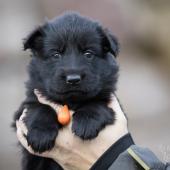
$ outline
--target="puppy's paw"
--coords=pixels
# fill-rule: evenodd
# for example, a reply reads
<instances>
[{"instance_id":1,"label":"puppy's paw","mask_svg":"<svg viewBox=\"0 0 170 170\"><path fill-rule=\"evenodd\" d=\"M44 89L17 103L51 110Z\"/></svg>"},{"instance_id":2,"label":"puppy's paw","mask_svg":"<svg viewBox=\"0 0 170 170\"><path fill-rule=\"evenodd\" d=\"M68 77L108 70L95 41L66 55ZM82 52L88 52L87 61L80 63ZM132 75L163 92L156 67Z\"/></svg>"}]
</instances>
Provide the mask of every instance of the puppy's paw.
<instances>
[{"instance_id":1,"label":"puppy's paw","mask_svg":"<svg viewBox=\"0 0 170 170\"><path fill-rule=\"evenodd\" d=\"M55 144L55 140L58 133L59 132L55 129L56 130L48 129L44 129L34 128L30 130L29 130L27 135L26 137L28 144L29 145L30 145L35 152L41 153L45 151L49 150L53 148Z\"/></svg>"},{"instance_id":2,"label":"puppy's paw","mask_svg":"<svg viewBox=\"0 0 170 170\"><path fill-rule=\"evenodd\" d=\"M83 108L74 113L73 118L72 130L74 134L78 136L82 139L85 140L92 139L98 136L99 133L106 125L113 124L115 119L115 115L112 109L105 107L100 106L98 107L89 107Z\"/></svg>"},{"instance_id":3,"label":"puppy's paw","mask_svg":"<svg viewBox=\"0 0 170 170\"><path fill-rule=\"evenodd\" d=\"M89 138L89 140L94 138L97 137L98 134L101 128L99 123L96 121L92 119L89 119L88 122L84 122L83 120L79 121L80 120L75 119L72 125L72 130L75 135L80 137L80 138L84 140L88 140Z\"/></svg>"}]
</instances>

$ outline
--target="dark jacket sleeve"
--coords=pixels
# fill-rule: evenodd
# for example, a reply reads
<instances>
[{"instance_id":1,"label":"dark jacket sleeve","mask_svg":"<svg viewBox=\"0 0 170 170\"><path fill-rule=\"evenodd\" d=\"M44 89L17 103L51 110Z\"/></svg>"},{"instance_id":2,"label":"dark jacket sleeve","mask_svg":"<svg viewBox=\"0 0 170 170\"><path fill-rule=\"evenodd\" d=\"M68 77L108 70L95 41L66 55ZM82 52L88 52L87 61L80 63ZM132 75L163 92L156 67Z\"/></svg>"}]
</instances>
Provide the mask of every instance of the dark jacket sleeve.
<instances>
[{"instance_id":1,"label":"dark jacket sleeve","mask_svg":"<svg viewBox=\"0 0 170 170\"><path fill-rule=\"evenodd\" d=\"M170 165L168 162L166 165L159 160L154 154L154 153L150 151L150 150L146 148L142 148L138 146L134 145L133 145L121 154L119 156L113 163L109 168L108 170L170 170Z\"/></svg>"}]
</instances>

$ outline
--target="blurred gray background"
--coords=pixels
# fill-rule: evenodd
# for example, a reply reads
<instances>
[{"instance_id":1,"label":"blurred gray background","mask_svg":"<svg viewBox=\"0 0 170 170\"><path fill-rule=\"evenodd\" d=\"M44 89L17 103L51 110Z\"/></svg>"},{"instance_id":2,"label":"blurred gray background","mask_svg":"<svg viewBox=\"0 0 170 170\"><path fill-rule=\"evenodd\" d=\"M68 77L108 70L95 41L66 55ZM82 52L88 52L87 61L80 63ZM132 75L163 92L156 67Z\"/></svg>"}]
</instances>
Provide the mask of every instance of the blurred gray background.
<instances>
[{"instance_id":1,"label":"blurred gray background","mask_svg":"<svg viewBox=\"0 0 170 170\"><path fill-rule=\"evenodd\" d=\"M20 152L16 144L17 139L10 126L14 112L24 98L25 89L24 88L24 83L27 79L26 68L30 58L28 52L22 52L22 40L33 29L39 24L43 24L45 16L50 19L57 15L69 10L74 10L98 20L106 27L109 27L112 32L118 37L121 45L121 51L118 60L120 64L120 77L118 85L118 96L129 118L129 128L137 144L143 146L148 147L155 152L162 161L170 161L170 136L169 132L170 126L170 39L170 1L162 0L92 0L28 0L0 0L0 91L0 153L0 170L20 170Z\"/></svg>"}]
</instances>

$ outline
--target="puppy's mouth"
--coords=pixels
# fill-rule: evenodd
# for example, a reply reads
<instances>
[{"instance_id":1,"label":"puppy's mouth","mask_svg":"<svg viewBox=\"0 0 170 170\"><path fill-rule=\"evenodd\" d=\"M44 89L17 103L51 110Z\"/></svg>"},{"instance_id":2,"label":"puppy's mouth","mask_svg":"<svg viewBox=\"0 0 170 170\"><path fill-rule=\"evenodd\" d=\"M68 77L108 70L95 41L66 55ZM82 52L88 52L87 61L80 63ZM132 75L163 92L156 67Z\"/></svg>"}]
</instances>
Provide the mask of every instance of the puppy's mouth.
<instances>
[{"instance_id":1,"label":"puppy's mouth","mask_svg":"<svg viewBox=\"0 0 170 170\"><path fill-rule=\"evenodd\" d=\"M87 92L79 90L67 90L69 91L60 92L56 91L56 94L61 95L71 95L78 94L76 95L80 94L84 94L82 95L87 94Z\"/></svg>"}]
</instances>

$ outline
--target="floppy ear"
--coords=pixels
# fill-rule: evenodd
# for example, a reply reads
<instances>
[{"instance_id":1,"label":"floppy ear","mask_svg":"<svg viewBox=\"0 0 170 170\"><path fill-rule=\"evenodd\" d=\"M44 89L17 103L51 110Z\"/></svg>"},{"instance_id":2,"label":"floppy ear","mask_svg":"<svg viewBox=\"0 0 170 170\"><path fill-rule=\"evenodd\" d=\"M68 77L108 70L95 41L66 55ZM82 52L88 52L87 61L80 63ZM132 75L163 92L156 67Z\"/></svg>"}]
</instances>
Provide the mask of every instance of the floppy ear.
<instances>
[{"instance_id":1,"label":"floppy ear","mask_svg":"<svg viewBox=\"0 0 170 170\"><path fill-rule=\"evenodd\" d=\"M103 48L106 53L109 52L113 55L115 56L113 57L117 57L119 53L119 44L117 38L113 35L111 34L109 30L105 29L104 30L102 29L101 28L100 32L102 36L102 44Z\"/></svg>"},{"instance_id":2,"label":"floppy ear","mask_svg":"<svg viewBox=\"0 0 170 170\"><path fill-rule=\"evenodd\" d=\"M43 32L42 27L39 27L33 31L30 35L27 35L29 36L25 39L23 45L24 43L24 50L30 49L33 53L37 53L37 54L41 52L43 47Z\"/></svg>"}]
</instances>

